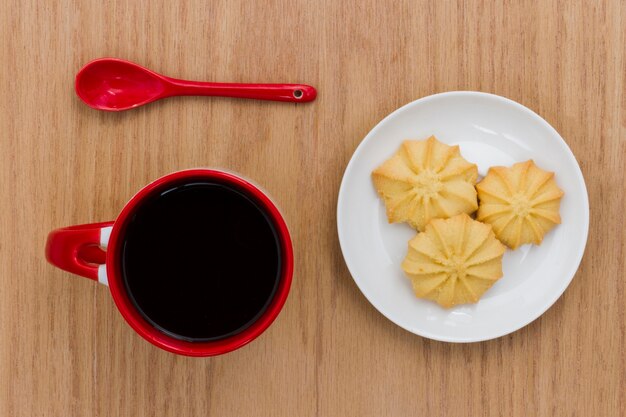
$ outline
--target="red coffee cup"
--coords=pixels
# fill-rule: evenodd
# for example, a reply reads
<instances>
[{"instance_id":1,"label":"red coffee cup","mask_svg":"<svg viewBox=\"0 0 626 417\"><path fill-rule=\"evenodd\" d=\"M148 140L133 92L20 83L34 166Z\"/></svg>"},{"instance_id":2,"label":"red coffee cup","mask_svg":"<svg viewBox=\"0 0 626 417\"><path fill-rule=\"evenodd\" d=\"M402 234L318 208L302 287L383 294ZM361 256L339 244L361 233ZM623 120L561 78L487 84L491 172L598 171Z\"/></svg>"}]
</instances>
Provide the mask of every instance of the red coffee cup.
<instances>
[{"instance_id":1,"label":"red coffee cup","mask_svg":"<svg viewBox=\"0 0 626 417\"><path fill-rule=\"evenodd\" d=\"M194 169L172 173L156 180L139 191L125 206L115 221L82 225L58 229L49 234L46 247L46 257L50 263L62 269L84 277L92 279L109 286L115 304L126 321L137 333L154 345L170 352L190 356L212 356L226 353L239 348L252 341L268 328L277 316L285 303L291 284L293 269L293 253L291 239L285 222L277 208L265 194L249 182L235 175L220 171L205 169ZM158 190L171 184L180 183L187 181L215 181L244 191L250 196L273 223L280 249L279 280L275 291L266 308L254 322L240 332L217 340L207 341L189 341L174 337L160 330L145 319L130 298L122 278L122 269L121 250L125 241L126 226L144 200Z\"/></svg>"}]
</instances>

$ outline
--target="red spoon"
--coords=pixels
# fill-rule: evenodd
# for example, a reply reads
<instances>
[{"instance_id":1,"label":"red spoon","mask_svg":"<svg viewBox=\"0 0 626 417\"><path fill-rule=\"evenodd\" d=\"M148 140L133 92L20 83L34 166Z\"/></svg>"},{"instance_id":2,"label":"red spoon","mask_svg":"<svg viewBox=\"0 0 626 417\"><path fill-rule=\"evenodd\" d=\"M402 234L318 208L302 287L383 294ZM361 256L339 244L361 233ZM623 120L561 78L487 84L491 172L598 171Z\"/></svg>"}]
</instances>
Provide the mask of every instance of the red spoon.
<instances>
[{"instance_id":1,"label":"red spoon","mask_svg":"<svg viewBox=\"0 0 626 417\"><path fill-rule=\"evenodd\" d=\"M317 93L314 87L301 84L248 84L187 81L167 77L128 61L112 58L101 58L88 63L77 74L75 84L76 94L89 106L97 110L116 111L128 110L167 97L182 95L215 96L291 102L306 102L315 100Z\"/></svg>"}]
</instances>

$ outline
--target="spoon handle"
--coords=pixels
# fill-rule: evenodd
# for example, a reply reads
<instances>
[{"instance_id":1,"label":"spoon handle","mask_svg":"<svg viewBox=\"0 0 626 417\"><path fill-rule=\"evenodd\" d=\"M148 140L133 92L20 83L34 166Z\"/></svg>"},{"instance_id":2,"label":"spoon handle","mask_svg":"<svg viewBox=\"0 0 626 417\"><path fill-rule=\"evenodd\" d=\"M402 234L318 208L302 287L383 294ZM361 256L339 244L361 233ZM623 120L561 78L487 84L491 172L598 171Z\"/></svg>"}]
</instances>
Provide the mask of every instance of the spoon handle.
<instances>
[{"instance_id":1,"label":"spoon handle","mask_svg":"<svg viewBox=\"0 0 626 417\"><path fill-rule=\"evenodd\" d=\"M169 96L184 95L215 96L252 99L291 102L306 102L313 101L316 97L317 93L315 88L311 86L302 84L254 84L232 83L202 82L181 80L165 77L170 83L170 87L166 94Z\"/></svg>"}]
</instances>

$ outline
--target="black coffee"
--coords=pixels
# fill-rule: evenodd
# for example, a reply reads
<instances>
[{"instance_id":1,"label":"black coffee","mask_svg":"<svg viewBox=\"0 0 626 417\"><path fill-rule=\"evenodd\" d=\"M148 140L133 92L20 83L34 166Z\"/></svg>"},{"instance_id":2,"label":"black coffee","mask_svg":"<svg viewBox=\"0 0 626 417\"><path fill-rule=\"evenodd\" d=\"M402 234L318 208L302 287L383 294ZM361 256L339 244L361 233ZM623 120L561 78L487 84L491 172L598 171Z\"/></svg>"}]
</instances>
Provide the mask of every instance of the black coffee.
<instances>
[{"instance_id":1,"label":"black coffee","mask_svg":"<svg viewBox=\"0 0 626 417\"><path fill-rule=\"evenodd\" d=\"M273 223L251 197L229 185L201 181L182 184L157 191L139 206L127 225L122 257L123 278L130 297L143 316L156 327L170 335L184 340L201 341L214 340L238 333L253 323L266 309L278 285L280 269L280 246Z\"/></svg>"}]
</instances>

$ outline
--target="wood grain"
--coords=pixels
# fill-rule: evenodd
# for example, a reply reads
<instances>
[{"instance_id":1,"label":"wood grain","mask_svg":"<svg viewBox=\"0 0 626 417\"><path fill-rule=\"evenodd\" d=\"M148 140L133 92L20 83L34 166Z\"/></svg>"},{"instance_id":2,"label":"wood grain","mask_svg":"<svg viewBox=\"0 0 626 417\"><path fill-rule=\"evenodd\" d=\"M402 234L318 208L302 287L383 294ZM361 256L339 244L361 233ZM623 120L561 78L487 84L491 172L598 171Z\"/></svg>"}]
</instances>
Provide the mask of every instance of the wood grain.
<instances>
[{"instance_id":1,"label":"wood grain","mask_svg":"<svg viewBox=\"0 0 626 417\"><path fill-rule=\"evenodd\" d=\"M198 1L72 1L5 0L0 8L0 350L0 416L400 416L404 415L527 416L626 416L626 236L625 211L626 117L626 4L622 1L342 1L338 0ZM379 120L401 105L434 92L475 89L506 96L536 110L562 134L579 160L587 182L591 204L591 226L586 255L569 289L545 315L524 329L495 341L468 345L443 344L417 337L393 325L370 306L353 282L343 262L336 235L335 202L343 170L358 143ZM54 269L44 261L43 248L47 233L55 227L113 219L134 192L151 180L175 170L197 166L226 167L262 183L283 210L294 236L296 271L290 298L275 324L253 344L223 357L198 359L175 356L153 347L135 334L116 311L107 288ZM119 115L93 111L80 103L73 93L73 77L82 64L101 55L127 58L166 74L182 78L244 82L305 82L319 87L318 101L307 105L201 98L171 99Z\"/></svg>"}]
</instances>

